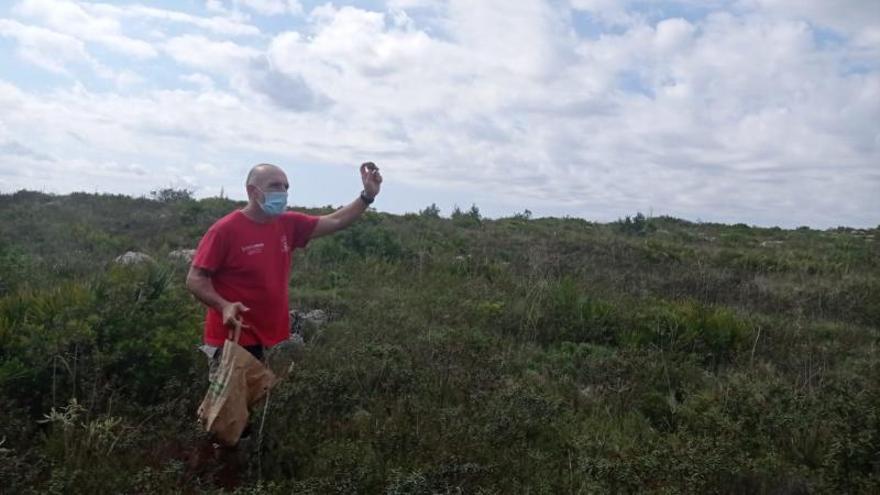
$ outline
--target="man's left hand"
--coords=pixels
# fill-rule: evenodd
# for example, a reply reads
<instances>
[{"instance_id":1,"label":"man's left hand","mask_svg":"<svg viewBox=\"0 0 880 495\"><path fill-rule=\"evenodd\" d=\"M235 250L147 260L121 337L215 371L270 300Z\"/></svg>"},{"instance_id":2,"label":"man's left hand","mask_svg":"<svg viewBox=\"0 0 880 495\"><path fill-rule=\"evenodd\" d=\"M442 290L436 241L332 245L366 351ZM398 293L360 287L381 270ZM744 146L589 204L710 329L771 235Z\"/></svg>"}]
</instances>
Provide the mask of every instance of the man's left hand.
<instances>
[{"instance_id":1,"label":"man's left hand","mask_svg":"<svg viewBox=\"0 0 880 495\"><path fill-rule=\"evenodd\" d=\"M382 181L382 177L377 166L372 162L366 162L361 165L360 170L361 175L364 188L364 192L368 197L372 198L378 195L380 191Z\"/></svg>"}]
</instances>

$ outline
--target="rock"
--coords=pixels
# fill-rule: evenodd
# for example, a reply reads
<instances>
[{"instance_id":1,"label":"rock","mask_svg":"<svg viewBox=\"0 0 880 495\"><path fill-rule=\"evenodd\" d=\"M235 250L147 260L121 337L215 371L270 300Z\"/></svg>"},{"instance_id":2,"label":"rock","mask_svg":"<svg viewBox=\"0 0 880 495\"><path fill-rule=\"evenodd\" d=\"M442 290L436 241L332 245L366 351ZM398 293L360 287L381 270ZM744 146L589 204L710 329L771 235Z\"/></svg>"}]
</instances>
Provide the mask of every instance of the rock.
<instances>
[{"instance_id":1,"label":"rock","mask_svg":"<svg viewBox=\"0 0 880 495\"><path fill-rule=\"evenodd\" d=\"M177 260L184 261L188 263L191 263L196 251L195 249L177 249L179 250L174 250L168 253L168 257L172 259Z\"/></svg>"},{"instance_id":2,"label":"rock","mask_svg":"<svg viewBox=\"0 0 880 495\"><path fill-rule=\"evenodd\" d=\"M760 245L763 247L769 247L778 246L783 244L783 241L775 240L769 240L767 241L762 241Z\"/></svg>"},{"instance_id":3,"label":"rock","mask_svg":"<svg viewBox=\"0 0 880 495\"><path fill-rule=\"evenodd\" d=\"M143 253L133 251L129 251L119 256L113 262L124 265L137 264L149 262L154 262L153 258Z\"/></svg>"},{"instance_id":4,"label":"rock","mask_svg":"<svg viewBox=\"0 0 880 495\"><path fill-rule=\"evenodd\" d=\"M304 327L308 324L311 327L318 328L328 321L328 315L324 310L318 309L317 309L306 312L295 310L290 310L290 321L291 333L292 335L297 334L302 335Z\"/></svg>"},{"instance_id":5,"label":"rock","mask_svg":"<svg viewBox=\"0 0 880 495\"><path fill-rule=\"evenodd\" d=\"M310 322L318 326L322 325L326 322L328 318L326 312L320 309L316 309L304 314L303 317L305 320Z\"/></svg>"}]
</instances>

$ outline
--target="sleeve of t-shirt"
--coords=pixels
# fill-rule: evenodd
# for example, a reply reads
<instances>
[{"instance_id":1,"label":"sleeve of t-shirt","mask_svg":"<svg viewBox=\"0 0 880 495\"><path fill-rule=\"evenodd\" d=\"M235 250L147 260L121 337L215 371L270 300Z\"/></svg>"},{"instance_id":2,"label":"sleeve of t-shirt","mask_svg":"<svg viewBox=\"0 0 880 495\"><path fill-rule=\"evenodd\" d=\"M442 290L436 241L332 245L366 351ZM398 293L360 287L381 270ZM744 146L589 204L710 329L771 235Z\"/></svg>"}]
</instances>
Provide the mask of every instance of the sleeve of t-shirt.
<instances>
[{"instance_id":1,"label":"sleeve of t-shirt","mask_svg":"<svg viewBox=\"0 0 880 495\"><path fill-rule=\"evenodd\" d=\"M226 255L227 248L226 243L220 231L215 227L211 227L204 235L199 244L193 259L192 265L196 267L205 269L213 272L220 268Z\"/></svg>"},{"instance_id":2,"label":"sleeve of t-shirt","mask_svg":"<svg viewBox=\"0 0 880 495\"><path fill-rule=\"evenodd\" d=\"M297 212L287 212L285 215L287 222L288 235L291 237L291 243L294 248L302 248L307 245L320 217Z\"/></svg>"}]
</instances>

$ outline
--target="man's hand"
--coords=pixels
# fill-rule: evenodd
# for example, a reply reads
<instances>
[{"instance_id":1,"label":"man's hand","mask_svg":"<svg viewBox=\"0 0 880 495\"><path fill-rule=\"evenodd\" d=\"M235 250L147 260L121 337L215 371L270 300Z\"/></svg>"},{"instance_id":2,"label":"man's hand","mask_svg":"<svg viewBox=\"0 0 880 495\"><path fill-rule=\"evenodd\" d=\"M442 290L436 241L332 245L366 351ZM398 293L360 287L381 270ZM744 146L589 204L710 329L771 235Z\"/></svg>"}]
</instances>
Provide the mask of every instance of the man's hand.
<instances>
[{"instance_id":1,"label":"man's hand","mask_svg":"<svg viewBox=\"0 0 880 495\"><path fill-rule=\"evenodd\" d=\"M382 177L377 166L372 162L366 162L361 165L360 170L365 195L372 198L379 194L382 181Z\"/></svg>"},{"instance_id":2,"label":"man's hand","mask_svg":"<svg viewBox=\"0 0 880 495\"><path fill-rule=\"evenodd\" d=\"M230 339L237 340L240 334L242 328L250 328L250 326L244 323L238 313L249 311L249 309L240 302L231 302L226 304L222 308L222 316L223 324L229 328L230 328Z\"/></svg>"}]
</instances>

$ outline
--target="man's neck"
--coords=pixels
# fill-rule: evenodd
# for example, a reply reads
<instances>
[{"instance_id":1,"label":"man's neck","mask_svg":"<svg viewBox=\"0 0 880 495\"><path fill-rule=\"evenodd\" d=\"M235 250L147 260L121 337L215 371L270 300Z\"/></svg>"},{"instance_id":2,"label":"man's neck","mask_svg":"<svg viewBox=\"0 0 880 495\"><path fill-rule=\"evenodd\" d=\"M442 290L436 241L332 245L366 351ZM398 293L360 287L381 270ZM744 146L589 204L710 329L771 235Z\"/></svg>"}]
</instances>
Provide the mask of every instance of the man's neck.
<instances>
[{"instance_id":1,"label":"man's neck","mask_svg":"<svg viewBox=\"0 0 880 495\"><path fill-rule=\"evenodd\" d=\"M252 203L250 203L240 210L245 216L254 221L260 223L269 223L278 218L266 214L259 206Z\"/></svg>"}]
</instances>

